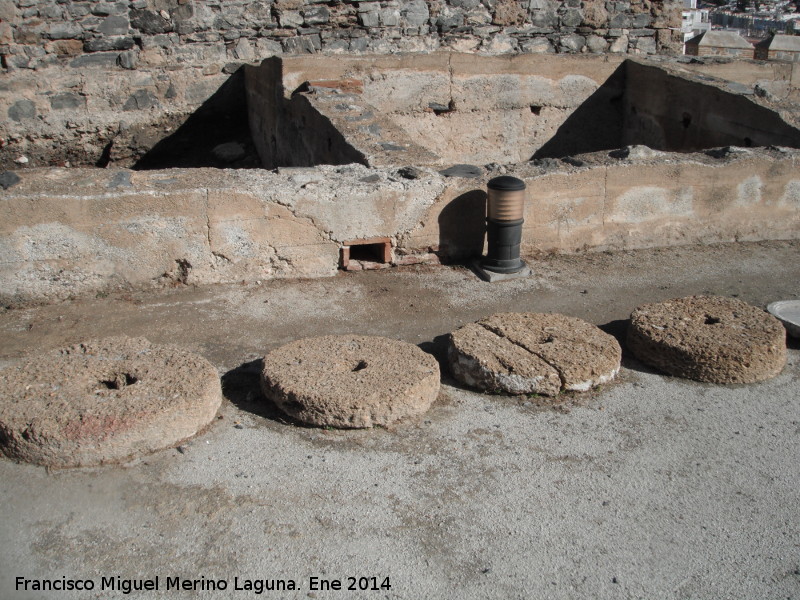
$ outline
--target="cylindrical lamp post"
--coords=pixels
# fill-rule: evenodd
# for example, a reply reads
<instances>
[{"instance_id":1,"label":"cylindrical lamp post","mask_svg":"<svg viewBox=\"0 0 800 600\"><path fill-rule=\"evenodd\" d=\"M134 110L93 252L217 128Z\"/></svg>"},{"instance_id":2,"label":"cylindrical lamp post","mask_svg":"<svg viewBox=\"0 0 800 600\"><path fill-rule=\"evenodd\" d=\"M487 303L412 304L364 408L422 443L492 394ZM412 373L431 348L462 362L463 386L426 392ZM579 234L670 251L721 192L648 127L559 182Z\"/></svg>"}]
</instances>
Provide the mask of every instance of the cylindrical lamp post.
<instances>
[{"instance_id":1,"label":"cylindrical lamp post","mask_svg":"<svg viewBox=\"0 0 800 600\"><path fill-rule=\"evenodd\" d=\"M520 249L526 192L526 184L520 179L509 176L499 176L488 181L488 207L487 230L488 249L487 256L481 260L480 267L485 271L504 275L517 274L528 266L520 259Z\"/></svg>"}]
</instances>

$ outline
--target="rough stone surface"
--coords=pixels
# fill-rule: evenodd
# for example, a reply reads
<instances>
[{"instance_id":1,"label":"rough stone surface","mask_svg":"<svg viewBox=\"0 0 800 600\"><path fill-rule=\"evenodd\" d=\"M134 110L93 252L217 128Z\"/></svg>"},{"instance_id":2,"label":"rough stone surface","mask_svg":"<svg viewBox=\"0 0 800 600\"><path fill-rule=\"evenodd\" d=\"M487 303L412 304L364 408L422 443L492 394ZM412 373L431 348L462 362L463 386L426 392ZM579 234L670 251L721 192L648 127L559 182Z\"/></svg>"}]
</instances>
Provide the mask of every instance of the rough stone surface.
<instances>
[{"instance_id":1,"label":"rough stone surface","mask_svg":"<svg viewBox=\"0 0 800 600\"><path fill-rule=\"evenodd\" d=\"M440 377L438 364L433 356L406 342L377 337L344 335L302 339L276 349L265 357L261 381L264 394L289 416L312 425L345 428L364 428L390 425L402 419L419 415L427 411L439 393Z\"/></svg>"},{"instance_id":2,"label":"rough stone surface","mask_svg":"<svg viewBox=\"0 0 800 600\"><path fill-rule=\"evenodd\" d=\"M193 435L212 421L221 403L221 388L216 369L203 357L177 347L153 345L144 338L129 338L124 336L86 342L62 349L33 356L23 362L0 371L0 448L9 457L51 467L81 467L110 463L171 446Z\"/></svg>"},{"instance_id":3,"label":"rough stone surface","mask_svg":"<svg viewBox=\"0 0 800 600\"><path fill-rule=\"evenodd\" d=\"M713 296L691 296L639 306L632 314L627 337L627 345L639 360L669 374L705 382L718 383L750 383L764 380L779 374L786 362L786 332L779 321L760 309L735 299Z\"/></svg>"},{"instance_id":4,"label":"rough stone surface","mask_svg":"<svg viewBox=\"0 0 800 600\"><path fill-rule=\"evenodd\" d=\"M448 355L451 372L459 381L478 389L519 394L535 393L552 396L563 390L586 391L615 377L620 368L621 350L615 339L598 328L578 318L555 314L533 313L499 313L463 327L451 334Z\"/></svg>"}]
</instances>

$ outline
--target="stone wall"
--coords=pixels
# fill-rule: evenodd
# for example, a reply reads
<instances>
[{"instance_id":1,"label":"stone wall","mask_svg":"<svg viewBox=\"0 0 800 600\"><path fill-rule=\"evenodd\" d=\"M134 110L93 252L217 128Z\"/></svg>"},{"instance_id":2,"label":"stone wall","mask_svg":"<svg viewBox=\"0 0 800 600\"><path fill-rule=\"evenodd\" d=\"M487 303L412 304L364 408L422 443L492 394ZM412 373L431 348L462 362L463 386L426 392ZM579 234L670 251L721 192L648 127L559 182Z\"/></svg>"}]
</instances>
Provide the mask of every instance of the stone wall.
<instances>
[{"instance_id":1,"label":"stone wall","mask_svg":"<svg viewBox=\"0 0 800 600\"><path fill-rule=\"evenodd\" d=\"M138 66L177 61L192 65L252 60L270 55L325 52L368 52L372 53L429 51L445 46L459 51L514 52L623 52L647 54L676 51L678 38L668 28L680 26L680 4L667 0L613 0L426 0L399 1L277 0L112 0L97 2L73 0L5 0L0 9L0 54L6 69L34 69L57 64L75 67L93 64L135 70Z\"/></svg>"},{"instance_id":2,"label":"stone wall","mask_svg":"<svg viewBox=\"0 0 800 600\"><path fill-rule=\"evenodd\" d=\"M0 167L114 164L128 166L139 160L160 138L180 127L188 116L207 104L243 63L257 63L270 56L325 53L376 54L446 50L495 54L528 53L668 54L680 52L679 32L668 29L680 25L680 4L672 0L426 0L399 1L237 0L127 0L93 2L73 0L3 0L0 4L0 63L5 72L0 84ZM240 135L231 140L246 145L246 138ZM215 115L203 122L215 126Z\"/></svg>"}]
</instances>

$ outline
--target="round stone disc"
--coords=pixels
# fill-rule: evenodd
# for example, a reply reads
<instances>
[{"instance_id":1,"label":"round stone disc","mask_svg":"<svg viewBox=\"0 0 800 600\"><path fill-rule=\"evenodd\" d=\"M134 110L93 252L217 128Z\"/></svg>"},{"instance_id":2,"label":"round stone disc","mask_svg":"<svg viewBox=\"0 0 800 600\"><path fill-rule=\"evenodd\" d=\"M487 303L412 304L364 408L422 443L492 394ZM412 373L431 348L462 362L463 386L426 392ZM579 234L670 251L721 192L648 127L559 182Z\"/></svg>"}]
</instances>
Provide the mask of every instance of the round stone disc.
<instances>
[{"instance_id":1,"label":"round stone disc","mask_svg":"<svg viewBox=\"0 0 800 600\"><path fill-rule=\"evenodd\" d=\"M619 371L622 351L616 340L595 326L577 318L558 314L530 313L499 313L463 327L450 335L448 358L451 370L456 379L478 389L516 394L535 393L554 396L563 390L584 391L613 379Z\"/></svg>"},{"instance_id":2,"label":"round stone disc","mask_svg":"<svg viewBox=\"0 0 800 600\"><path fill-rule=\"evenodd\" d=\"M786 333L781 323L766 312L736 299L712 296L694 296L642 305L632 313L627 336L627 345L639 360L669 374L705 382L718 383L749 383L767 379L780 373L787 361Z\"/></svg>"},{"instance_id":3,"label":"round stone disc","mask_svg":"<svg viewBox=\"0 0 800 600\"><path fill-rule=\"evenodd\" d=\"M0 449L10 457L50 467L90 466L118 461L171 446L193 435L213 420L222 400L220 381L215 368L204 358L181 348L155 345L143 338L129 338L124 336L91 341L34 356L0 371Z\"/></svg>"},{"instance_id":4,"label":"round stone disc","mask_svg":"<svg viewBox=\"0 0 800 600\"><path fill-rule=\"evenodd\" d=\"M343 428L366 428L378 425L385 426L404 418L419 415L426 412L439 393L440 373L436 359L412 344L388 338L348 335L301 339L276 349L265 356L261 382L264 393L286 414L307 424Z\"/></svg>"}]
</instances>

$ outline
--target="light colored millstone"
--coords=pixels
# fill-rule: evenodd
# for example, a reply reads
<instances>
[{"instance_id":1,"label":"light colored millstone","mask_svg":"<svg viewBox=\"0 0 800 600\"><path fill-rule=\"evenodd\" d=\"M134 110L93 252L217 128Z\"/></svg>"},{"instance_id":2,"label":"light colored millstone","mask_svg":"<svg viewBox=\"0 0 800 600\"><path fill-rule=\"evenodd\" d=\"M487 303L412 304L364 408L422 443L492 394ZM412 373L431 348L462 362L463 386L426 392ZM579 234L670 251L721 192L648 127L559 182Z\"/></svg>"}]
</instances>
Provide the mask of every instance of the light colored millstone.
<instances>
[{"instance_id":1,"label":"light colored millstone","mask_svg":"<svg viewBox=\"0 0 800 600\"><path fill-rule=\"evenodd\" d=\"M265 357L261 381L263 393L288 415L307 424L343 428L364 428L389 425L403 419L425 413L439 393L440 373L436 359L410 343L379 337L344 335L307 338L290 343L271 352Z\"/></svg>"},{"instance_id":2,"label":"light colored millstone","mask_svg":"<svg viewBox=\"0 0 800 600\"><path fill-rule=\"evenodd\" d=\"M143 338L130 338L122 336L91 341L33 356L0 371L0 446L8 457L51 467L91 466L118 461L171 446L193 435L213 420L222 400L220 381L216 369L201 356L177 347L155 345Z\"/></svg>"},{"instance_id":3,"label":"light colored millstone","mask_svg":"<svg viewBox=\"0 0 800 600\"><path fill-rule=\"evenodd\" d=\"M472 387L489 391L500 391L515 394L535 393L553 396L563 390L586 391L615 377L620 368L621 350L616 340L596 327L580 319L557 314L529 313L500 313L463 327L451 334L448 355L451 370L456 379Z\"/></svg>"},{"instance_id":4,"label":"light colored millstone","mask_svg":"<svg viewBox=\"0 0 800 600\"><path fill-rule=\"evenodd\" d=\"M710 383L750 383L767 379L780 373L787 361L786 332L779 321L762 310L735 299L711 296L694 296L639 306L632 314L627 337L627 345L639 360L669 374Z\"/></svg>"}]
</instances>

